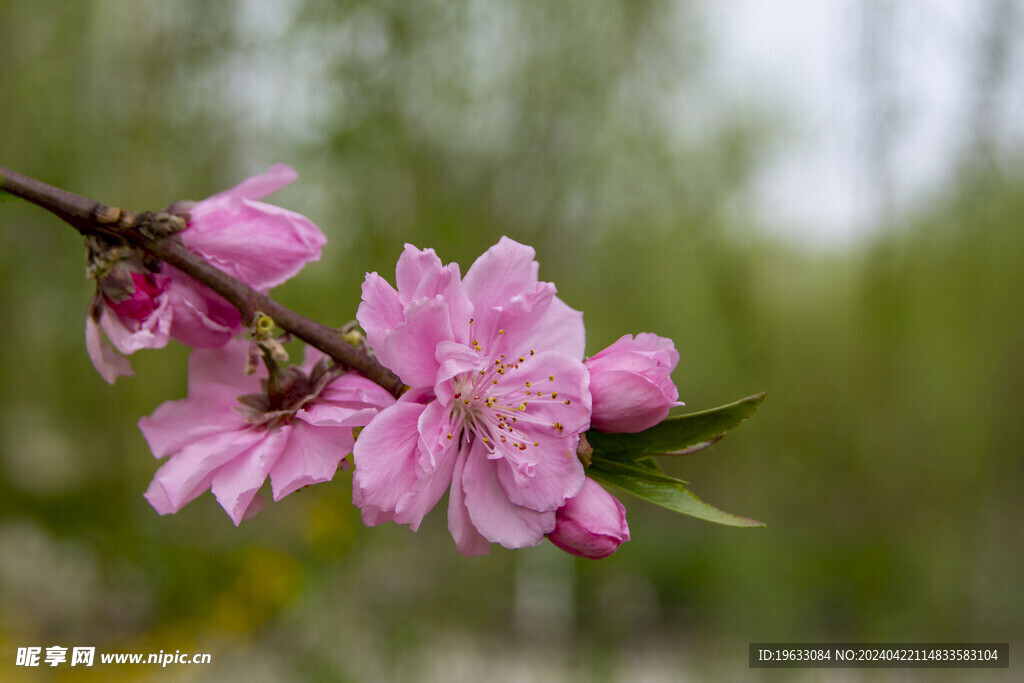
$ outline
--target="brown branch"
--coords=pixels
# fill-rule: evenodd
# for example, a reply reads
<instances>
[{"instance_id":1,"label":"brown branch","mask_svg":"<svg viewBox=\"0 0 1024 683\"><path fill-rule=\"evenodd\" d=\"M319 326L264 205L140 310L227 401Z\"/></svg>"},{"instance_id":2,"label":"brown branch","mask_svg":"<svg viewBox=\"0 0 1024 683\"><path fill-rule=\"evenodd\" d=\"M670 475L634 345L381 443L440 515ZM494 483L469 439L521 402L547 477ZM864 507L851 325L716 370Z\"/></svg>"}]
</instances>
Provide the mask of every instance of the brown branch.
<instances>
[{"instance_id":1,"label":"brown branch","mask_svg":"<svg viewBox=\"0 0 1024 683\"><path fill-rule=\"evenodd\" d=\"M62 219L84 235L101 234L115 237L143 250L205 285L221 296L239 311L245 323L250 325L257 311L267 314L281 327L383 387L398 397L404 388L400 379L381 364L363 348L357 348L346 342L336 330L300 315L217 268L186 248L177 237L153 237L139 227L162 215L147 213L139 214L104 205L96 201L55 187L0 166L0 189L38 205Z\"/></svg>"}]
</instances>

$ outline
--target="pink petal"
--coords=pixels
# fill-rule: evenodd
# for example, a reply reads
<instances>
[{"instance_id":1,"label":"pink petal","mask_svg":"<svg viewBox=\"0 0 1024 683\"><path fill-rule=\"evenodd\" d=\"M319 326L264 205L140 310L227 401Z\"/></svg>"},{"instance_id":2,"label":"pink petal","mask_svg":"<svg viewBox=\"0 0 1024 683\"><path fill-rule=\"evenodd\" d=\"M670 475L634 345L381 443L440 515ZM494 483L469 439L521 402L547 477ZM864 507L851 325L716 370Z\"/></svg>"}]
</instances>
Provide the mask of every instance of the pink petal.
<instances>
[{"instance_id":1,"label":"pink petal","mask_svg":"<svg viewBox=\"0 0 1024 683\"><path fill-rule=\"evenodd\" d=\"M162 348L169 342L169 332L172 326L173 314L166 296L161 296L156 309L145 320L135 320L118 317L108 306L104 307L100 322L110 341L122 354L129 355L141 349Z\"/></svg>"},{"instance_id":2,"label":"pink petal","mask_svg":"<svg viewBox=\"0 0 1024 683\"><path fill-rule=\"evenodd\" d=\"M419 435L417 429L418 419L426 407L419 404L400 401L382 411L360 434L353 449L356 471L353 478L353 488L358 490L359 505L364 511L364 521L368 524L366 511L367 507L382 511L394 511L402 496L413 490L416 482Z\"/></svg>"},{"instance_id":3,"label":"pink petal","mask_svg":"<svg viewBox=\"0 0 1024 683\"><path fill-rule=\"evenodd\" d=\"M453 399L454 385L451 379L463 373L480 371L488 361L476 351L456 342L439 342L434 358L440 363L434 384L434 393L442 403L447 404Z\"/></svg>"},{"instance_id":4,"label":"pink petal","mask_svg":"<svg viewBox=\"0 0 1024 683\"><path fill-rule=\"evenodd\" d=\"M416 387L433 386L440 365L435 358L435 350L441 341L451 341L453 337L448 306L442 297L414 301L406 307L406 322L399 324L374 350L381 363L398 375L405 384Z\"/></svg>"},{"instance_id":5,"label":"pink petal","mask_svg":"<svg viewBox=\"0 0 1024 683\"><path fill-rule=\"evenodd\" d=\"M175 269L165 265L172 279L172 285L163 293L173 313L173 324L170 331L172 337L183 344L197 348L209 348L222 346L235 334L241 331L241 317L237 310L218 295Z\"/></svg>"},{"instance_id":6,"label":"pink petal","mask_svg":"<svg viewBox=\"0 0 1024 683\"><path fill-rule=\"evenodd\" d=\"M261 363L254 375L245 375L245 369L249 343L242 339L233 339L220 347L195 349L190 353L188 363L188 383L190 394L208 385L230 388L235 394L256 393L261 391L259 377L266 377L266 369ZM236 401L230 401L231 407L236 406Z\"/></svg>"},{"instance_id":7,"label":"pink petal","mask_svg":"<svg viewBox=\"0 0 1024 683\"><path fill-rule=\"evenodd\" d=\"M354 371L351 371L331 382L321 393L320 402L326 405L340 406L349 409L355 409L364 410L368 408L379 410L389 406L395 403L395 398L388 391ZM345 424L364 426L369 423L358 421L354 416L345 420Z\"/></svg>"},{"instance_id":8,"label":"pink petal","mask_svg":"<svg viewBox=\"0 0 1024 683\"><path fill-rule=\"evenodd\" d=\"M532 348L561 352L575 359L583 359L585 346L585 329L583 321L583 313L570 307L559 298L555 297L533 329L533 333L527 341Z\"/></svg>"},{"instance_id":9,"label":"pink petal","mask_svg":"<svg viewBox=\"0 0 1024 683\"><path fill-rule=\"evenodd\" d=\"M154 477L154 483L160 485L170 511L175 512L210 487L215 471L226 463L243 453L263 437L265 433L261 430L247 429L242 431L228 431L196 441L186 446L177 454L171 457L157 472Z\"/></svg>"},{"instance_id":10,"label":"pink petal","mask_svg":"<svg viewBox=\"0 0 1024 683\"><path fill-rule=\"evenodd\" d=\"M174 454L189 444L225 432L245 429L247 424L244 418L234 409L236 392L229 388L208 386L199 391L192 391L186 399L164 402L148 417L142 417L138 424L154 456L160 458Z\"/></svg>"},{"instance_id":11,"label":"pink petal","mask_svg":"<svg viewBox=\"0 0 1024 683\"><path fill-rule=\"evenodd\" d=\"M396 507L393 518L396 523L403 524L409 524L412 531L417 531L423 519L434 507L451 485L452 475L458 450L454 447L443 453L443 457L439 458L437 468L433 473L421 475L411 491L405 495Z\"/></svg>"},{"instance_id":12,"label":"pink petal","mask_svg":"<svg viewBox=\"0 0 1024 683\"><path fill-rule=\"evenodd\" d=\"M497 244L489 249L474 262L463 280L463 284L475 311L479 313L504 304L513 296L532 288L536 282L539 266L534 260L535 252L533 248L521 244L503 236Z\"/></svg>"},{"instance_id":13,"label":"pink petal","mask_svg":"<svg viewBox=\"0 0 1024 683\"><path fill-rule=\"evenodd\" d=\"M594 409L591 419L592 426L598 430L616 433L633 433L645 430L661 422L669 413L674 401L666 395L661 387L645 377L634 372L622 370L606 370L592 375L590 385Z\"/></svg>"},{"instance_id":14,"label":"pink petal","mask_svg":"<svg viewBox=\"0 0 1024 683\"><path fill-rule=\"evenodd\" d=\"M375 272L367 274L362 285L362 301L358 308L356 317L367 336L367 342L371 348L376 348L382 344L385 336L405 320L404 309L397 293L386 280Z\"/></svg>"},{"instance_id":15,"label":"pink petal","mask_svg":"<svg viewBox=\"0 0 1024 683\"><path fill-rule=\"evenodd\" d=\"M479 440L474 440L470 447L461 482L465 495L465 504L473 524L480 533L491 542L497 542L508 548L528 547L539 544L546 534L555 527L555 511L540 512L516 505L509 500L498 479L496 463L487 458L487 450ZM453 489L460 483L453 480Z\"/></svg>"},{"instance_id":16,"label":"pink petal","mask_svg":"<svg viewBox=\"0 0 1024 683\"><path fill-rule=\"evenodd\" d=\"M582 362L561 353L551 352L539 352L532 356L525 355L514 374L505 373L505 382L511 382L510 388L515 393L504 399L507 404L514 405L520 401L526 401L526 409L517 414L519 424L532 425L542 434L565 436L588 429L591 409L590 376ZM554 427L556 423L562 426L561 432ZM527 390L531 391L531 395L525 395ZM552 396L557 391L557 398Z\"/></svg>"},{"instance_id":17,"label":"pink petal","mask_svg":"<svg viewBox=\"0 0 1024 683\"><path fill-rule=\"evenodd\" d=\"M300 420L292 422L292 427L288 442L276 463L269 472L272 483L274 501L276 501L304 486L331 480L345 457L351 452L355 440L353 436L351 427L314 427Z\"/></svg>"},{"instance_id":18,"label":"pink petal","mask_svg":"<svg viewBox=\"0 0 1024 683\"><path fill-rule=\"evenodd\" d=\"M410 244L405 244L403 252L400 256L396 268L396 282L399 299L403 307L415 298L432 297L438 294L436 284L446 269L433 249L420 250ZM433 291L425 292L424 288L425 282L434 284Z\"/></svg>"},{"instance_id":19,"label":"pink petal","mask_svg":"<svg viewBox=\"0 0 1024 683\"><path fill-rule=\"evenodd\" d=\"M112 385L117 377L123 375L130 376L134 375L128 360L115 352L113 348L104 341L100 326L93 320L91 316L87 315L85 330L86 349L93 366L103 379Z\"/></svg>"},{"instance_id":20,"label":"pink petal","mask_svg":"<svg viewBox=\"0 0 1024 683\"><path fill-rule=\"evenodd\" d=\"M284 282L299 272L306 263L318 260L326 238L320 229L304 216L282 208L246 199L231 197L201 202L190 212L192 217L188 227L180 236L190 250L202 256L215 266L262 292Z\"/></svg>"},{"instance_id":21,"label":"pink petal","mask_svg":"<svg viewBox=\"0 0 1024 683\"><path fill-rule=\"evenodd\" d=\"M464 470L469 451L468 444L458 454L455 460L452 476L452 483L447 514L448 528L456 543L456 549L465 556L485 555L490 553L490 543L477 529L473 523L466 505L464 489L461 483L464 477Z\"/></svg>"},{"instance_id":22,"label":"pink petal","mask_svg":"<svg viewBox=\"0 0 1024 683\"><path fill-rule=\"evenodd\" d=\"M279 163L271 166L265 173L249 177L234 187L211 197L197 204L198 207L211 200L228 197L232 197L257 200L275 192L296 180L298 175L294 169L286 164Z\"/></svg>"},{"instance_id":23,"label":"pink petal","mask_svg":"<svg viewBox=\"0 0 1024 683\"><path fill-rule=\"evenodd\" d=\"M585 478L584 469L576 454L578 436L574 435L564 438L545 437L537 437L538 448L529 443L527 451L522 453L513 452L511 456L494 460L495 469L505 495L514 504L539 511L553 511L565 504L566 500L578 494ZM532 436L531 429L522 429L527 436ZM525 462L530 464L528 468L520 465Z\"/></svg>"},{"instance_id":24,"label":"pink petal","mask_svg":"<svg viewBox=\"0 0 1024 683\"><path fill-rule=\"evenodd\" d=\"M173 506L170 502L162 485L155 479L150 484L144 496L154 509L161 515L171 514L177 512L179 508Z\"/></svg>"},{"instance_id":25,"label":"pink petal","mask_svg":"<svg viewBox=\"0 0 1024 683\"><path fill-rule=\"evenodd\" d=\"M289 439L291 429L287 424L277 429L260 430L262 437L248 449L227 462L213 474L210 489L236 526L241 522L260 487L262 486L269 472L279 458Z\"/></svg>"}]
</instances>

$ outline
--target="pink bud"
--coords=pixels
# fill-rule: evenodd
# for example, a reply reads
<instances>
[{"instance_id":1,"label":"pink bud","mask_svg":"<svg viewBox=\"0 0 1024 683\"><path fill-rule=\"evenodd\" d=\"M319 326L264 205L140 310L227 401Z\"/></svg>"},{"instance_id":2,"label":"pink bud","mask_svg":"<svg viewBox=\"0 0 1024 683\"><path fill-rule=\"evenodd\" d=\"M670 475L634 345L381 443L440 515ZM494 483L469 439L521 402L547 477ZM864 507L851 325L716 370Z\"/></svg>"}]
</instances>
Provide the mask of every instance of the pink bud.
<instances>
[{"instance_id":1,"label":"pink bud","mask_svg":"<svg viewBox=\"0 0 1024 683\"><path fill-rule=\"evenodd\" d=\"M590 372L590 390L593 398L592 427L601 431L617 433L634 433L650 428L666 418L671 407L682 404L678 402L678 391L671 379L671 373L678 363L679 357L672 340L649 333L641 333L635 337L627 335L584 362Z\"/></svg>"},{"instance_id":2,"label":"pink bud","mask_svg":"<svg viewBox=\"0 0 1024 683\"><path fill-rule=\"evenodd\" d=\"M602 559L614 553L623 542L630 540L625 508L618 500L588 477L579 493L556 511L556 526L548 535L549 540L564 551L577 556L593 559Z\"/></svg>"},{"instance_id":3,"label":"pink bud","mask_svg":"<svg viewBox=\"0 0 1024 683\"><path fill-rule=\"evenodd\" d=\"M157 305L154 299L161 293L163 288L156 285L150 276L143 275L136 273L131 273L131 277L135 287L134 291L130 297L119 302L114 302L108 296L105 303L119 316L135 320L143 320L152 314Z\"/></svg>"}]
</instances>

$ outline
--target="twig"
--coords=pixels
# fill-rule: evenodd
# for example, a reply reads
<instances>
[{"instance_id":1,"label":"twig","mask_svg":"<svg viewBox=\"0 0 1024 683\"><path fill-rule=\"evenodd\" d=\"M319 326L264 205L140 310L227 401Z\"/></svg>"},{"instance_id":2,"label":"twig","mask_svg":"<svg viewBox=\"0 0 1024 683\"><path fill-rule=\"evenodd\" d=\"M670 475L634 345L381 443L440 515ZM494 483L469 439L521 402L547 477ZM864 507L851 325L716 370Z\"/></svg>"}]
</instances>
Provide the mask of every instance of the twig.
<instances>
[{"instance_id":1,"label":"twig","mask_svg":"<svg viewBox=\"0 0 1024 683\"><path fill-rule=\"evenodd\" d=\"M257 311L267 314L281 327L383 387L398 397L404 388L400 379L362 348L353 347L334 329L300 315L217 268L186 248L177 237L153 237L138 228L160 215L149 213L139 214L104 205L96 201L52 186L4 167L0 165L0 189L33 203L61 218L83 235L98 234L113 236L143 250L205 285L221 296L239 311L245 324L250 324Z\"/></svg>"}]
</instances>

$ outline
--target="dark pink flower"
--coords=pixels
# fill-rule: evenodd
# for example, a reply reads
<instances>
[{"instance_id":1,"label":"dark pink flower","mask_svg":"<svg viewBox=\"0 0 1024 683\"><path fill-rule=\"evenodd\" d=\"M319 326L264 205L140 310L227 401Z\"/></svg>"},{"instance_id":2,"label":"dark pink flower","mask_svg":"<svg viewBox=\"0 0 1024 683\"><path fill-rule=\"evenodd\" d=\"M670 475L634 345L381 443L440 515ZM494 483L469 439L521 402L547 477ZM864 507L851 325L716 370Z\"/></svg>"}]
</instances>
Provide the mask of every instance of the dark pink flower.
<instances>
[{"instance_id":1,"label":"dark pink flower","mask_svg":"<svg viewBox=\"0 0 1024 683\"><path fill-rule=\"evenodd\" d=\"M418 250L407 244L396 268L397 291L376 273L367 274L357 317L377 358L412 388L396 404L385 409L359 435L354 451L353 502L362 509L363 521L372 526L391 520L416 528L449 487L448 524L459 551L467 555L488 553L491 541L512 548L536 545L555 527L555 511L580 490L585 476L576 452L580 432L588 428L591 407L587 372L581 361L585 336L581 314L557 299L553 284L538 281L534 250L504 237L476 261L462 280L457 264L444 266L432 250Z\"/></svg>"},{"instance_id":2,"label":"dark pink flower","mask_svg":"<svg viewBox=\"0 0 1024 683\"><path fill-rule=\"evenodd\" d=\"M584 362L590 373L590 389L593 401L592 427L600 431L618 433L630 433L642 431L656 425L667 417L671 407L684 404L678 402L678 391L671 379L671 374L680 359L671 339L648 333L640 333L634 339L632 335L626 335Z\"/></svg>"},{"instance_id":3,"label":"dark pink flower","mask_svg":"<svg viewBox=\"0 0 1024 683\"><path fill-rule=\"evenodd\" d=\"M227 273L263 292L294 276L307 262L318 260L326 238L316 226L303 216L256 200L289 184L297 177L294 169L278 163L263 174L251 177L229 190L191 205L186 229L180 233L180 238L188 248ZM114 300L105 292L99 293L86 322L87 350L97 371L111 384L120 374L132 375L129 363L103 344L101 327L112 345L122 354L128 355L140 349L164 347L171 337L194 348L210 348L222 345L239 331L241 321L238 311L218 295L165 263L159 272L145 274L131 273L133 291Z\"/></svg>"},{"instance_id":4,"label":"dark pink flower","mask_svg":"<svg viewBox=\"0 0 1024 683\"><path fill-rule=\"evenodd\" d=\"M571 554L592 559L601 559L614 553L622 543L630 540L625 508L618 500L589 477L577 495L569 500L556 512L556 527L547 536L556 546Z\"/></svg>"},{"instance_id":5,"label":"dark pink flower","mask_svg":"<svg viewBox=\"0 0 1024 683\"><path fill-rule=\"evenodd\" d=\"M170 458L157 472L145 496L160 514L174 513L209 488L236 525L263 507L257 492L269 475L275 501L303 486L330 480L336 471L347 466L346 456L354 444L353 427L365 426L382 409L396 402L387 391L353 371L338 375L323 354L309 347L304 366L288 368L279 375L280 395L274 399L265 390L266 369L249 376L243 374L249 346L237 338L217 349L194 349L189 358L189 397L160 405L151 416L142 418L138 424L155 456Z\"/></svg>"}]
</instances>

